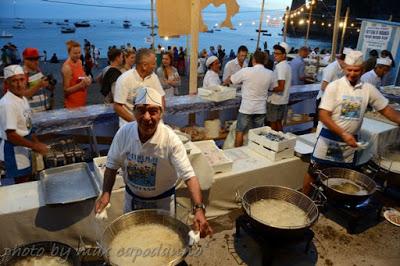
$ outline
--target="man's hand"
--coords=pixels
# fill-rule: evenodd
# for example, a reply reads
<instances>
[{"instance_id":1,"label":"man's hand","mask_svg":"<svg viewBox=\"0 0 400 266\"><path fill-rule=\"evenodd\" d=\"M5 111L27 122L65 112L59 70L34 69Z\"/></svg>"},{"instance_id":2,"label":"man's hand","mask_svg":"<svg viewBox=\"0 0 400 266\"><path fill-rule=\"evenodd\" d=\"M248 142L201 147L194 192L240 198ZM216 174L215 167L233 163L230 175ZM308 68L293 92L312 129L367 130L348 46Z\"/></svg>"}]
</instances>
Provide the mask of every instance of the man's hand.
<instances>
[{"instance_id":1,"label":"man's hand","mask_svg":"<svg viewBox=\"0 0 400 266\"><path fill-rule=\"evenodd\" d=\"M195 213L194 222L194 226L196 231L200 231L200 237L204 238L205 237L208 235L212 236L213 232L207 221L203 210L201 209L197 209Z\"/></svg>"},{"instance_id":2,"label":"man's hand","mask_svg":"<svg viewBox=\"0 0 400 266\"><path fill-rule=\"evenodd\" d=\"M40 142L35 142L32 148L32 150L33 150L41 154L42 155L46 155L48 153L49 149L47 145Z\"/></svg>"},{"instance_id":3,"label":"man's hand","mask_svg":"<svg viewBox=\"0 0 400 266\"><path fill-rule=\"evenodd\" d=\"M96 202L95 205L95 213L99 213L107 206L110 201L110 193L108 192L104 192Z\"/></svg>"},{"instance_id":4,"label":"man's hand","mask_svg":"<svg viewBox=\"0 0 400 266\"><path fill-rule=\"evenodd\" d=\"M345 143L354 148L357 148L358 146L356 142L356 140L353 135L350 134L346 132L343 132L341 135L342 138Z\"/></svg>"}]
</instances>

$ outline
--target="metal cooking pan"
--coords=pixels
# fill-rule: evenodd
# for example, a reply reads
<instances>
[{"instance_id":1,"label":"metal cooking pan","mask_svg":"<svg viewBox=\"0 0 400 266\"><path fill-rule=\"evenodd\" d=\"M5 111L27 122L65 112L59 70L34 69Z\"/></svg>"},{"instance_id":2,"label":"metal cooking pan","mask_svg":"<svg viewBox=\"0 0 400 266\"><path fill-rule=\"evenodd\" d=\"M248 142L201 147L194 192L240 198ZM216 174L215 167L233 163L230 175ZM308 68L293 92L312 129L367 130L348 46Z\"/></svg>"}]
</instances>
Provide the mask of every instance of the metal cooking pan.
<instances>
[{"instance_id":1,"label":"metal cooking pan","mask_svg":"<svg viewBox=\"0 0 400 266\"><path fill-rule=\"evenodd\" d=\"M51 241L44 241L42 242L37 242L17 247L11 250L11 252L5 254L2 260L0 260L0 265L12 266L17 263L30 257L38 257L46 255L59 258L64 260L67 264L65 265L79 266L81 265L79 256L76 250L70 246L59 242Z\"/></svg>"},{"instance_id":2,"label":"metal cooking pan","mask_svg":"<svg viewBox=\"0 0 400 266\"><path fill-rule=\"evenodd\" d=\"M319 214L316 204L308 197L302 193L287 187L279 186L264 186L253 188L247 191L242 198L242 206L246 213L251 219L253 226L264 232L281 237L287 237L289 238L299 236L303 236L306 230L310 227L317 221ZM304 211L308 215L309 222L303 226L295 227L276 227L265 223L259 220L253 215L252 216L250 205L262 199L270 199L283 200L295 205Z\"/></svg>"},{"instance_id":3,"label":"metal cooking pan","mask_svg":"<svg viewBox=\"0 0 400 266\"><path fill-rule=\"evenodd\" d=\"M339 204L343 204L351 206L355 206L367 200L376 190L376 183L370 178L364 174L353 170L344 168L333 167L321 170L317 172L319 176L321 184L329 201ZM365 193L358 195L353 193L349 193L342 189L335 188L331 185L338 179L345 179L349 180L352 184L356 184L357 186L365 191Z\"/></svg>"},{"instance_id":4,"label":"metal cooking pan","mask_svg":"<svg viewBox=\"0 0 400 266\"><path fill-rule=\"evenodd\" d=\"M153 224L159 224L167 227L171 229L176 232L179 236L184 246L184 250L175 256L167 265L176 265L181 262L182 262L189 252L189 244L190 238L188 234L190 229L187 225L173 217L168 212L163 210L149 209L144 209L142 210L138 210L127 213L121 216L115 220L106 228L104 232L101 240L100 247L104 252L106 261L112 265L109 259L108 252L110 248L110 245L115 236L121 231L128 228L136 225Z\"/></svg>"}]
</instances>

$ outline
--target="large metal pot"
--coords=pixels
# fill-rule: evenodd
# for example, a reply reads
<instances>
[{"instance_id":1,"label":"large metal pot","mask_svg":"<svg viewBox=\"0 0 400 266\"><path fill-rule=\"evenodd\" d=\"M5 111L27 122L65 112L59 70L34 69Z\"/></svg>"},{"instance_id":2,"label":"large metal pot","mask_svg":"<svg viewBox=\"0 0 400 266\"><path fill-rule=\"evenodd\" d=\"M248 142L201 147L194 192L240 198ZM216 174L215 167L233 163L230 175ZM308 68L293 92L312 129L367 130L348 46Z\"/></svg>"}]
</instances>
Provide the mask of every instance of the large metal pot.
<instances>
[{"instance_id":1,"label":"large metal pot","mask_svg":"<svg viewBox=\"0 0 400 266\"><path fill-rule=\"evenodd\" d=\"M328 168L318 171L320 182L329 201L333 202L336 204L342 204L351 206L355 206L367 200L376 190L376 183L370 178L364 174L353 170L344 168L332 167L333 168ZM349 193L343 190L335 188L331 185L338 179L346 179L355 184L365 191L365 193L358 195L353 193Z\"/></svg>"},{"instance_id":2,"label":"large metal pot","mask_svg":"<svg viewBox=\"0 0 400 266\"><path fill-rule=\"evenodd\" d=\"M187 255L189 251L189 243L190 239L189 234L190 229L187 225L182 222L171 216L169 212L163 210L149 209L144 209L142 210L138 210L127 213L119 217L110 224L105 230L102 237L101 242L101 248L104 252L106 261L112 265L116 265L109 260L109 256L108 252L110 248L110 245L115 236L121 231L129 227L147 224L159 224L167 227L171 229L178 234L184 246L184 250L175 256L167 265L176 265L182 261Z\"/></svg>"},{"instance_id":3,"label":"large metal pot","mask_svg":"<svg viewBox=\"0 0 400 266\"><path fill-rule=\"evenodd\" d=\"M15 248L5 254L3 258L0 262L0 265L12 266L17 263L30 257L40 257L45 255L59 258L73 266L80 266L80 259L78 254L76 250L70 246L59 242L51 241L45 241L41 242L37 242L24 245Z\"/></svg>"},{"instance_id":4,"label":"large metal pot","mask_svg":"<svg viewBox=\"0 0 400 266\"><path fill-rule=\"evenodd\" d=\"M317 221L319 214L316 204L308 197L302 193L287 187L279 186L263 186L261 187L256 187L249 190L245 193L242 199L242 205L246 213L251 219L253 225L260 230L275 236L292 238L297 236L302 237L307 229L313 225ZM301 209L307 214L309 222L303 226L293 227L277 227L267 224L260 220L251 213L251 204L263 199L270 199L283 200L295 205Z\"/></svg>"}]
</instances>

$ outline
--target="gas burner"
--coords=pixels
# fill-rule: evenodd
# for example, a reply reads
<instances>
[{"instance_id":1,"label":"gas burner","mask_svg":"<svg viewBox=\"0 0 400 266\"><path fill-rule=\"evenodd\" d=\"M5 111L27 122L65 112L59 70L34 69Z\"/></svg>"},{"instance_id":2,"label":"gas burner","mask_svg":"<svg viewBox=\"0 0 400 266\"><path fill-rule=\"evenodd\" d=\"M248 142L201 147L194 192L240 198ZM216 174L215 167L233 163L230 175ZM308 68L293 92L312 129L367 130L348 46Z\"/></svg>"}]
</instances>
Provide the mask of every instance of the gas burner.
<instances>
[{"instance_id":1,"label":"gas burner","mask_svg":"<svg viewBox=\"0 0 400 266\"><path fill-rule=\"evenodd\" d=\"M236 236L240 238L240 233L242 228L253 240L255 240L261 248L263 258L262 259L262 265L271 265L274 258L275 250L280 248L302 243L305 243L305 248L304 252L308 253L311 244L314 237L314 232L310 229L306 229L303 235L299 236L289 237L282 237L282 235L274 235L268 232L259 229L253 226L251 218L246 214L241 214L236 220Z\"/></svg>"},{"instance_id":2,"label":"gas burner","mask_svg":"<svg viewBox=\"0 0 400 266\"><path fill-rule=\"evenodd\" d=\"M372 196L365 201L355 206L345 205L336 203L328 199L327 203L322 210L325 216L333 220L337 220L340 221L345 222L345 226L348 233L352 234L356 233L356 229L361 225L371 224L373 222L379 222L383 206L381 202L374 196ZM338 220L338 216L343 219Z\"/></svg>"}]
</instances>

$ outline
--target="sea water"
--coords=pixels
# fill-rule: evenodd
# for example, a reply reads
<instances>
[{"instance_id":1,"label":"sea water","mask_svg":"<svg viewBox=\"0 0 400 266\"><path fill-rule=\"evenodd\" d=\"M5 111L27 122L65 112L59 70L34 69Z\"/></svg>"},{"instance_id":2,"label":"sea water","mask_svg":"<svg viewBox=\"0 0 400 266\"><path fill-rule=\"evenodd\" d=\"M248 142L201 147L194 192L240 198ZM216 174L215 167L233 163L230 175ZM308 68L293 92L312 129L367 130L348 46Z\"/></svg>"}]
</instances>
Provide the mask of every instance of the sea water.
<instances>
[{"instance_id":1,"label":"sea water","mask_svg":"<svg viewBox=\"0 0 400 266\"><path fill-rule=\"evenodd\" d=\"M78 41L83 44L83 40L87 39L93 44L100 49L102 59L106 57L108 47L114 45L120 46L129 43L133 46L137 47L149 47L149 43L146 42L146 37L150 37L151 29L145 26L141 26L140 22L144 21L145 23L150 24L150 12L146 12L142 11L137 13L133 12L131 17L127 17L117 16L118 19L113 18L117 13L114 12L110 13L110 18L96 19L88 19L91 26L87 28L76 28L76 32L71 34L65 34L61 33L61 26L56 25L56 22L63 22L64 19L68 19L71 26L76 22L85 19L69 18L67 14L62 18L54 19L50 18L34 19L24 18L25 29L13 29L14 19L8 18L0 17L0 32L5 32L13 34L13 38L8 38L0 39L0 47L9 42L13 42L21 53L25 47L37 47L41 53L45 50L47 51L47 59L49 59L55 52L60 60L67 58L67 53L65 42L71 39ZM219 31L215 31L215 26L224 20L225 15L223 11L216 13L204 13L204 20L210 29L214 28L214 33L200 33L199 40L199 50L205 48L208 50L210 46L216 46L220 43L228 56L231 48L236 52L239 45L246 45L250 51L254 51L256 47L258 33L256 32L259 22L259 12L242 12L233 17L232 20L235 30L223 28ZM276 27L267 27L264 21L262 29L267 29L272 36L263 36L261 33L260 48L264 48L264 42L267 41L268 49L272 50L273 45L283 40L282 33L282 24ZM178 38L170 38L167 40L156 35L155 38L155 45L161 44L163 47L172 46L181 46L185 48L189 43L186 35ZM284 10L275 10L265 12L265 20L274 18L278 19L283 16ZM330 48L330 43L322 40L309 40L308 45L312 47ZM287 41L291 46L298 48L304 44L304 38L288 38ZM122 24L125 19L131 20L132 27L128 29L124 29ZM47 24L42 22L51 20L54 24ZM218 8L219 12L225 9Z\"/></svg>"}]
</instances>

